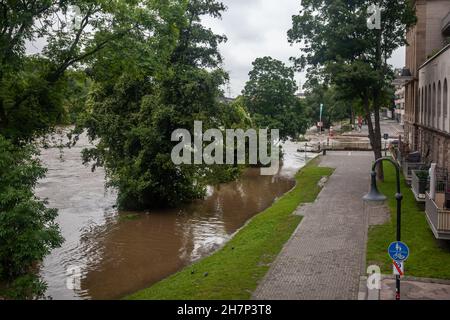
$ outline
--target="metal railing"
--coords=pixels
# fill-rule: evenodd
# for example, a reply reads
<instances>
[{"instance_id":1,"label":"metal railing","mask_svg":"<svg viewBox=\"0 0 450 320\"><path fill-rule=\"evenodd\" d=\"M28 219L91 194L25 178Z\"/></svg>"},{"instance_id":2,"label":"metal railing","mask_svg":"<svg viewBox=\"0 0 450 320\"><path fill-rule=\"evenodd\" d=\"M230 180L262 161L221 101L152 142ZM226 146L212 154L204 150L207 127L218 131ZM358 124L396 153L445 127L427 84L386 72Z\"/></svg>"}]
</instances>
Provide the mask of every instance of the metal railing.
<instances>
[{"instance_id":1,"label":"metal railing","mask_svg":"<svg viewBox=\"0 0 450 320\"><path fill-rule=\"evenodd\" d=\"M412 174L411 187L417 201L419 201L424 202L426 197L426 192L429 191L429 182L428 171L426 170L412 170ZM423 173L427 174L427 178L418 177L419 173Z\"/></svg>"}]
</instances>

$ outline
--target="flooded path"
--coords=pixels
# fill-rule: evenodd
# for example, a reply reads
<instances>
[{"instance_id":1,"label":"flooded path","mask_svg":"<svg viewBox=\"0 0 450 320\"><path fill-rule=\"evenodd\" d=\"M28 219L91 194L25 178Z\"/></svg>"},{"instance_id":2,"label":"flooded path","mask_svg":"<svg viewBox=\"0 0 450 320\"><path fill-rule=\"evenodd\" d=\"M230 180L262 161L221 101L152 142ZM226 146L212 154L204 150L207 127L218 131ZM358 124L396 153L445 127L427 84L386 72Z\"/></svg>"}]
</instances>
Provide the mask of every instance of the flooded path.
<instances>
[{"instance_id":1,"label":"flooded path","mask_svg":"<svg viewBox=\"0 0 450 320\"><path fill-rule=\"evenodd\" d=\"M155 210L140 213L118 212L114 207L116 194L104 188L104 172L101 168L94 172L82 165L80 154L82 149L89 146L87 139L83 137L73 149L64 149L62 157L58 148L42 150L41 159L48 169L47 177L41 181L36 191L39 197L48 199L50 207L59 209L58 221L65 241L61 248L56 249L44 260L41 270L41 275L48 285L47 295L55 299L117 299L153 284L197 260L214 252L253 216L270 206L276 198L280 197L294 186L294 173L305 164L305 154L296 152L298 145L289 142L284 147L286 153L283 166L278 175L273 177L261 176L258 169L250 169L237 181L220 185L210 189L206 198L177 209L167 210ZM81 270L80 288L68 289L66 284L67 278L67 270Z\"/></svg>"}]
</instances>

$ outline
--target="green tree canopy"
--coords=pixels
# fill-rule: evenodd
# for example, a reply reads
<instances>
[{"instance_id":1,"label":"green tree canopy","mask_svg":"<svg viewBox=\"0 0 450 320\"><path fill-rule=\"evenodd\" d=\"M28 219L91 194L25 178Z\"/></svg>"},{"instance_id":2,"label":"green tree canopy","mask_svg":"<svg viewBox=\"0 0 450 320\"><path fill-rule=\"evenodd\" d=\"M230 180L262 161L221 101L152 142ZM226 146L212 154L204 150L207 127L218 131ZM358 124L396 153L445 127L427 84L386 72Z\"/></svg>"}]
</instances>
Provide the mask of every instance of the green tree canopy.
<instances>
[{"instance_id":1,"label":"green tree canopy","mask_svg":"<svg viewBox=\"0 0 450 320\"><path fill-rule=\"evenodd\" d=\"M62 241L58 226L54 221L57 214L56 210L46 208L45 203L34 196L33 191L38 180L44 177L46 170L42 168L40 162L35 158L36 152L33 146L17 147L0 135L0 283L6 281L6 289L0 287L0 294L21 299L29 298L42 295L45 290L45 286L34 274L33 268L36 262L41 260L49 253L51 249L60 245Z\"/></svg>"},{"instance_id":2,"label":"green tree canopy","mask_svg":"<svg viewBox=\"0 0 450 320\"><path fill-rule=\"evenodd\" d=\"M172 133L177 129L186 129L193 133L194 121L203 121L203 131L212 128L223 128L232 118L242 122L232 115L239 111L236 105L228 105L221 103L219 98L223 96L221 88L229 76L220 68L222 59L217 46L227 39L202 26L201 17L207 15L218 18L225 8L220 2L207 0L193 0L191 1L149 3L147 9L158 17L153 24L140 26L141 32L112 42L108 48L97 55L90 65L95 82L88 100L88 111L81 124L80 132L85 126L91 139L99 139L97 147L84 152L84 159L106 168L109 185L119 189L118 203L121 208L132 209L142 209L164 206L172 206L204 196L206 184L211 177L233 178L239 169L233 166L175 165L171 159L171 151L175 144L171 140ZM127 52L127 59L123 59L120 52Z\"/></svg>"},{"instance_id":3,"label":"green tree canopy","mask_svg":"<svg viewBox=\"0 0 450 320\"><path fill-rule=\"evenodd\" d=\"M47 209L44 202L34 196L33 191L39 178L44 177L45 171L37 159L36 138L41 137L52 130L55 125L65 120L67 105L72 102L66 98L86 89L85 85L71 85L71 80L86 78L78 73L99 53L114 41L134 33L140 33L138 21L153 21L154 13L143 8L141 1L77 0L5 0L0 3L0 272L0 289L7 288L0 295L18 298L33 298L43 293L46 287L36 276L36 264L53 248L57 247L62 241L55 221L56 210ZM40 54L30 55L26 53L26 43L34 44L38 40L46 44ZM76 5L77 16L73 12Z\"/></svg>"},{"instance_id":4,"label":"green tree canopy","mask_svg":"<svg viewBox=\"0 0 450 320\"><path fill-rule=\"evenodd\" d=\"M341 93L337 90L335 86L329 86L322 84L318 84L310 87L309 86L304 102L307 114L313 121L312 125L320 119L320 105L323 104L322 120L326 128L333 125L333 123L347 119L351 119L353 112L353 104L351 99L341 97Z\"/></svg>"},{"instance_id":5,"label":"green tree canopy","mask_svg":"<svg viewBox=\"0 0 450 320\"><path fill-rule=\"evenodd\" d=\"M250 79L246 84L243 92L244 102L251 116L259 128L280 129L280 138L285 139L289 137L295 138L300 134L306 132L307 120L303 112L303 107L300 101L295 95L297 87L294 77L294 70L278 60L268 57L258 58L253 62L253 68L249 75Z\"/></svg>"},{"instance_id":6,"label":"green tree canopy","mask_svg":"<svg viewBox=\"0 0 450 320\"><path fill-rule=\"evenodd\" d=\"M332 83L344 95L351 99L360 99L364 108L365 116L369 126L370 139L376 159L381 157L381 136L379 112L381 106L385 101L385 92L391 85L392 74L391 67L387 62L395 50L406 43L406 30L416 22L415 16L411 1L407 0L392 1L388 0L303 0L301 13L293 17L293 26L288 32L289 42L300 44L303 52L300 57L292 58L298 68L303 69L307 67L309 78L317 82ZM374 5L378 7L381 17L380 29L368 28L369 8ZM375 122L372 121L372 111L375 116Z\"/></svg>"}]
</instances>

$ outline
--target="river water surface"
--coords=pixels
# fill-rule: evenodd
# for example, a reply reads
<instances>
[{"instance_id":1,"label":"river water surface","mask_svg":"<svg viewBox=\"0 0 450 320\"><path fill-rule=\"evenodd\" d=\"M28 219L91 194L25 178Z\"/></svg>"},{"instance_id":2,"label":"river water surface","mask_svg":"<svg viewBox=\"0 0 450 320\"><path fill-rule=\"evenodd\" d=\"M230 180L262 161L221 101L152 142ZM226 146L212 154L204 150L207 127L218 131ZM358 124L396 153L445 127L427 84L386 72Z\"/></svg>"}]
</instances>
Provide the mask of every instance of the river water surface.
<instances>
[{"instance_id":1,"label":"river water surface","mask_svg":"<svg viewBox=\"0 0 450 320\"><path fill-rule=\"evenodd\" d=\"M285 156L281 170L276 176L261 176L258 169L250 169L237 181L224 184L209 189L207 198L176 209L134 213L118 211L114 208L116 193L104 188L105 176L104 171L100 169L94 172L82 165L80 153L82 149L90 146L86 138L82 136L79 143L71 149L63 149L62 154L58 148L43 149L40 156L48 170L47 177L39 183L36 192L39 197L48 199L50 207L59 209L58 221L65 241L61 247L52 251L42 264L41 275L48 285L47 295L54 299L116 299L144 288L176 272L196 260L212 253L222 245L253 216L270 206L274 201L292 188L295 183L293 178L296 171L305 164L305 154L296 152L299 145L289 142L284 145ZM67 285L68 280L76 284L78 279L79 287ZM72 274L74 270L81 271L80 276Z\"/></svg>"}]
</instances>

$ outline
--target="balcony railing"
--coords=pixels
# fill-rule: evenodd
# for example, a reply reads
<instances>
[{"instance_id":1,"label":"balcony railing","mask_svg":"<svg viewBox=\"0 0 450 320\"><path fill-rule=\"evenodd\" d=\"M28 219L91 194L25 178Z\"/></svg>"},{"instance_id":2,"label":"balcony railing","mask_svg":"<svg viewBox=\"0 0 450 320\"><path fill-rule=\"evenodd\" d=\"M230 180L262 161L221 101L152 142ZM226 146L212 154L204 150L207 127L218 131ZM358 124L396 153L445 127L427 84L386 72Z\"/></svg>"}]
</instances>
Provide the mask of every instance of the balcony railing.
<instances>
[{"instance_id":1,"label":"balcony railing","mask_svg":"<svg viewBox=\"0 0 450 320\"><path fill-rule=\"evenodd\" d=\"M429 191L429 186L428 171L426 170L413 170L412 173L411 187L415 197L418 202L425 202L426 196L426 192Z\"/></svg>"},{"instance_id":2,"label":"balcony railing","mask_svg":"<svg viewBox=\"0 0 450 320\"><path fill-rule=\"evenodd\" d=\"M412 181L412 177L414 169L415 170L419 171L423 170L426 166L426 164L424 163L419 162L419 163L412 162L408 162L404 160L401 163L401 165L405 179L408 183L411 183Z\"/></svg>"},{"instance_id":3,"label":"balcony railing","mask_svg":"<svg viewBox=\"0 0 450 320\"><path fill-rule=\"evenodd\" d=\"M443 239L450 240L450 210L444 209L440 203L446 195L438 193L436 195L436 201L430 198L429 193L426 193L426 205L425 207L427 220L433 233L437 239ZM439 204L436 203L437 200Z\"/></svg>"}]
</instances>

